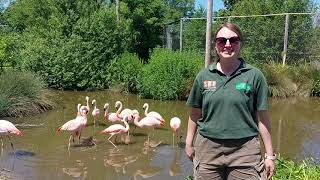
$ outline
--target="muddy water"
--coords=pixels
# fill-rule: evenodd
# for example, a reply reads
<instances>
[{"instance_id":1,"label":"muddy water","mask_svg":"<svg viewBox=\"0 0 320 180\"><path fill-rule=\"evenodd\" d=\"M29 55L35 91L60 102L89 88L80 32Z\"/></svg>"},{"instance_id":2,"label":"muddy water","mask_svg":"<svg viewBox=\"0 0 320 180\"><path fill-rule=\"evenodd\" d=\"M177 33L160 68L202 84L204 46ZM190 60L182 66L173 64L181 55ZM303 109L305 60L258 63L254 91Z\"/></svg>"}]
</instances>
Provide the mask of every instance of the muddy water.
<instances>
[{"instance_id":1,"label":"muddy water","mask_svg":"<svg viewBox=\"0 0 320 180\"><path fill-rule=\"evenodd\" d=\"M175 116L182 118L182 141L184 141L187 124L188 109L185 105L185 101L158 101L141 99L135 95L125 95L114 92L58 92L54 91L54 97L58 103L58 107L54 110L36 116L9 120L18 126L23 131L24 136L19 138L13 137L15 151L12 150L6 137L4 141L5 145L0 158L0 166L1 172L11 179L108 179L112 180L123 179L181 179L192 174L192 165L184 153L183 142L178 146L172 147L172 133L169 128L169 120ZM158 147L145 148L144 144L149 131L137 128L130 138L129 144L124 144L119 136L117 139L117 150L107 140L108 136L98 133L111 124L103 120L102 114L94 126L92 115L88 119L88 125L82 135L85 139L93 135L96 145L90 146L72 143L69 151L67 146L69 134L64 132L56 134L55 130L65 122L74 118L76 113L76 107L78 103L84 104L85 96L96 99L98 106L102 112L104 103L114 104L118 100L122 101L124 106L133 109L138 109L140 114L144 113L142 107L145 102L149 103L150 110L159 111L168 123L163 127L155 130L154 135L151 139L153 144L161 143ZM320 154L320 99L295 98L291 99L270 101L270 113L272 121L272 131L274 147L281 155L298 161L307 157L312 157L319 162ZM115 109L111 106L110 111L114 113Z\"/></svg>"}]
</instances>

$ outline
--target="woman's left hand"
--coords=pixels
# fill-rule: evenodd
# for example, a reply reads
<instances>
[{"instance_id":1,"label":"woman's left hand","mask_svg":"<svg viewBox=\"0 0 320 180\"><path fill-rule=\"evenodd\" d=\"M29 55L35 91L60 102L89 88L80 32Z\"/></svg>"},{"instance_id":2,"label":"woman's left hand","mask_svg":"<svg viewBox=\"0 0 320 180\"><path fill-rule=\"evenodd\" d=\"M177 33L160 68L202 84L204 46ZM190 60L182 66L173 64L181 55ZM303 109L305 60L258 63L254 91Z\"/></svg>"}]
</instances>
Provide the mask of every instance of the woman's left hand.
<instances>
[{"instance_id":1,"label":"woman's left hand","mask_svg":"<svg viewBox=\"0 0 320 180\"><path fill-rule=\"evenodd\" d=\"M274 174L275 168L275 164L274 160L266 159L265 160L265 165L268 179L270 179Z\"/></svg>"}]
</instances>

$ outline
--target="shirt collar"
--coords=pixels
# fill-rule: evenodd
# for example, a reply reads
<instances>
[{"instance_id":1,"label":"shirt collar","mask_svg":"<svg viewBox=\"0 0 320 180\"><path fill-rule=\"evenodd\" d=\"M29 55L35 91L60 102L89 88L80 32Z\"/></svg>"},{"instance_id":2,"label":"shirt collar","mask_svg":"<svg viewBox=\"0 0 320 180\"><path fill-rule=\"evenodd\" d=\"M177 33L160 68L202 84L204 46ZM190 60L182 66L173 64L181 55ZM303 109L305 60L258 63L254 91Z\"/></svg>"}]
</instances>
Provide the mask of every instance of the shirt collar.
<instances>
[{"instance_id":1,"label":"shirt collar","mask_svg":"<svg viewBox=\"0 0 320 180\"><path fill-rule=\"evenodd\" d=\"M239 71L241 72L247 70L252 69L252 66L251 66L245 62L242 58L239 58L240 62L241 60L240 66L237 70L239 73ZM208 67L208 68L211 72L215 72L218 71L217 68L217 63L211 63Z\"/></svg>"}]
</instances>

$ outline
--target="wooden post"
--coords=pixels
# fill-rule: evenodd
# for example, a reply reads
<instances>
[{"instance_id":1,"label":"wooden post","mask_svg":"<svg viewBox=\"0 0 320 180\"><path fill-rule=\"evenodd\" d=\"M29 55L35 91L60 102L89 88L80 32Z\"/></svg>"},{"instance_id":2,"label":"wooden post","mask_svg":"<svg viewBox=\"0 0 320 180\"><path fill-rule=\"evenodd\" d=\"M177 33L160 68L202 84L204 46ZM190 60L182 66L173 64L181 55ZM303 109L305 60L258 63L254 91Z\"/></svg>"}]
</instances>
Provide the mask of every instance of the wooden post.
<instances>
[{"instance_id":1,"label":"wooden post","mask_svg":"<svg viewBox=\"0 0 320 180\"><path fill-rule=\"evenodd\" d=\"M119 1L121 0L116 0L116 19L118 24L120 21L120 11L119 13L120 6L120 2Z\"/></svg>"},{"instance_id":2,"label":"wooden post","mask_svg":"<svg viewBox=\"0 0 320 180\"><path fill-rule=\"evenodd\" d=\"M180 21L180 52L182 52L183 38L182 40L183 36L183 18L181 18Z\"/></svg>"},{"instance_id":3,"label":"wooden post","mask_svg":"<svg viewBox=\"0 0 320 180\"><path fill-rule=\"evenodd\" d=\"M288 36L289 20L289 14L286 14L285 19L285 26L284 41L283 53L282 56L283 54L282 61L283 61L282 65L285 66L286 62L287 49L288 41Z\"/></svg>"},{"instance_id":4,"label":"wooden post","mask_svg":"<svg viewBox=\"0 0 320 180\"><path fill-rule=\"evenodd\" d=\"M213 0L207 0L207 20L206 37L206 44L205 61L205 67L207 67L211 62L211 38L212 18L212 12Z\"/></svg>"}]
</instances>

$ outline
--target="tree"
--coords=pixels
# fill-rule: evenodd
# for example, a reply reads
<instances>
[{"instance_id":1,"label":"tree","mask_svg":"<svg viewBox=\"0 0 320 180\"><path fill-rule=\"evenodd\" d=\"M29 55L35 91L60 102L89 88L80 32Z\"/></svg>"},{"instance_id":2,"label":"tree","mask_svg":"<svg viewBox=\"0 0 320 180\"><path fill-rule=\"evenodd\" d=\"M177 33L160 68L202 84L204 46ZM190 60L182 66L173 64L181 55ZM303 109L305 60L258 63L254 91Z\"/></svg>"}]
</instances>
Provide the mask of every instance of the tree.
<instances>
[{"instance_id":1,"label":"tree","mask_svg":"<svg viewBox=\"0 0 320 180\"><path fill-rule=\"evenodd\" d=\"M267 17L232 18L231 21L239 24L244 32L245 38L245 46L241 54L251 61L253 60L257 61L266 60L281 60L281 53L283 49L284 27L284 16L269 16ZM310 2L307 0L286 0L282 1L276 0L263 1L247 0L242 0L237 2L231 1L227 1L228 3L229 10L222 12L224 13L236 16L239 15L254 15L265 14L288 13L294 13L309 12L312 8ZM291 57L291 60L296 59L302 59L301 54L307 52L308 38L310 36L312 25L312 20L311 15L291 15L289 25L288 57Z\"/></svg>"}]
</instances>

